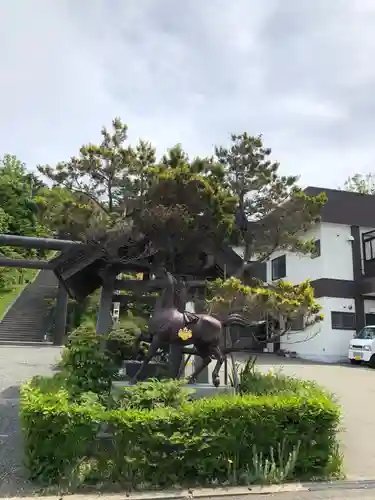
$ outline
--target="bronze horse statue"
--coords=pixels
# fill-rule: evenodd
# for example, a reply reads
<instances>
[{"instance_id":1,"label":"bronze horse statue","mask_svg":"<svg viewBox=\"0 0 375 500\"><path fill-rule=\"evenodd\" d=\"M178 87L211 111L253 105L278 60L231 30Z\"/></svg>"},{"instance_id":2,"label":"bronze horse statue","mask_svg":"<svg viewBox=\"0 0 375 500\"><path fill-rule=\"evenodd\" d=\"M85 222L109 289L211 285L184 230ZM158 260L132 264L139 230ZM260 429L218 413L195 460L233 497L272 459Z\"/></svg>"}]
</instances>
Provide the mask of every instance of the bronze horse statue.
<instances>
[{"instance_id":1,"label":"bronze horse statue","mask_svg":"<svg viewBox=\"0 0 375 500\"><path fill-rule=\"evenodd\" d=\"M177 304L176 294L177 281L169 272L163 271L166 282L166 286L158 300L154 311L148 322L149 330L152 340L148 351L139 370L133 379L134 383L148 364L157 353L157 351L165 345L169 345L171 358L175 360L171 376L178 379L185 346L190 345L194 346L192 353L201 357L203 362L193 373L189 379L189 383L195 383L198 376L210 363L212 359L216 359L216 365L212 374L212 381L215 387L220 385L219 372L225 358L221 348L223 337L223 328L235 324L246 327L248 323L238 314L231 315L223 322L208 314L197 314L184 311L185 303L181 296L187 292L183 284L179 299L181 304ZM182 329L188 329L191 336L187 338L180 334Z\"/></svg>"}]
</instances>

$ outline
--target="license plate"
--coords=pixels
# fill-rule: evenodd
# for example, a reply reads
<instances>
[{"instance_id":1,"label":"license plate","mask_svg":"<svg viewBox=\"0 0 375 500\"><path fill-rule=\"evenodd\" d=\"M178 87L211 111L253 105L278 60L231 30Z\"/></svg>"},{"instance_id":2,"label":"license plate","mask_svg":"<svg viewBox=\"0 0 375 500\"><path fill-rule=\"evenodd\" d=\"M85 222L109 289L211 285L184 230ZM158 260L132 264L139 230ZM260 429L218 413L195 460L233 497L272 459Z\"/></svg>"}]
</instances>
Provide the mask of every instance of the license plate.
<instances>
[{"instance_id":1,"label":"license plate","mask_svg":"<svg viewBox=\"0 0 375 500\"><path fill-rule=\"evenodd\" d=\"M361 356L354 356L354 359L359 361L360 359L361 361Z\"/></svg>"},{"instance_id":2,"label":"license plate","mask_svg":"<svg viewBox=\"0 0 375 500\"><path fill-rule=\"evenodd\" d=\"M354 360L358 360L358 361L362 359L362 356L360 352L354 352L353 354Z\"/></svg>"}]
</instances>

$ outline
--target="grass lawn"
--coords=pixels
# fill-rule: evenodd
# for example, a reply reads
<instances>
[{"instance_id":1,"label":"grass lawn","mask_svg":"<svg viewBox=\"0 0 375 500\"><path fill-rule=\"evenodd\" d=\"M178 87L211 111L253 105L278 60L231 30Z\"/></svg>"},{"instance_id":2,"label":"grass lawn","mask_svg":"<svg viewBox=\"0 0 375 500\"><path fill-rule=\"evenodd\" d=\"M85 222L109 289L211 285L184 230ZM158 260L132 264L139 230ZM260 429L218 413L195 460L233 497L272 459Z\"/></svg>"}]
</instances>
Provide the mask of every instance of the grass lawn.
<instances>
[{"instance_id":1,"label":"grass lawn","mask_svg":"<svg viewBox=\"0 0 375 500\"><path fill-rule=\"evenodd\" d=\"M7 309L10 305L17 297L27 285L26 280L31 281L34 279L38 271L36 270L25 270L24 275L24 280L25 280L24 284L17 285L10 289L9 290L0 292L0 321L1 321Z\"/></svg>"}]
</instances>

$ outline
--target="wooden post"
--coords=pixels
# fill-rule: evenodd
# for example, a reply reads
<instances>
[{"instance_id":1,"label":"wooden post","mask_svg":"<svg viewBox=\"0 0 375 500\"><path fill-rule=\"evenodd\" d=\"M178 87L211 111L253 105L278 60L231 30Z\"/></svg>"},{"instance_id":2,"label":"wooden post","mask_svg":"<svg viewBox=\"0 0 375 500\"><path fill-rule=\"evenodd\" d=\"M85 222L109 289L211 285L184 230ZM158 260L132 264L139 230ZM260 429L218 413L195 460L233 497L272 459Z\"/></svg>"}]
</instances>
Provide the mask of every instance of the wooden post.
<instances>
[{"instance_id":1,"label":"wooden post","mask_svg":"<svg viewBox=\"0 0 375 500\"><path fill-rule=\"evenodd\" d=\"M225 356L224 367L224 384L227 385L228 385L228 367L227 356ZM230 335L229 329L228 327L224 327L224 345L225 349L229 346L228 339L228 335Z\"/></svg>"},{"instance_id":2,"label":"wooden post","mask_svg":"<svg viewBox=\"0 0 375 500\"><path fill-rule=\"evenodd\" d=\"M101 335L106 335L110 330L112 326L112 316L111 312L112 306L112 300L114 292L115 281L116 275L109 273L104 277L101 293L100 304L99 311L97 319L96 332Z\"/></svg>"},{"instance_id":3,"label":"wooden post","mask_svg":"<svg viewBox=\"0 0 375 500\"><path fill-rule=\"evenodd\" d=\"M53 332L53 341L54 345L63 345L64 339L66 332L67 319L68 301L69 300L68 293L63 285L59 282L56 301L55 312L55 318Z\"/></svg>"}]
</instances>

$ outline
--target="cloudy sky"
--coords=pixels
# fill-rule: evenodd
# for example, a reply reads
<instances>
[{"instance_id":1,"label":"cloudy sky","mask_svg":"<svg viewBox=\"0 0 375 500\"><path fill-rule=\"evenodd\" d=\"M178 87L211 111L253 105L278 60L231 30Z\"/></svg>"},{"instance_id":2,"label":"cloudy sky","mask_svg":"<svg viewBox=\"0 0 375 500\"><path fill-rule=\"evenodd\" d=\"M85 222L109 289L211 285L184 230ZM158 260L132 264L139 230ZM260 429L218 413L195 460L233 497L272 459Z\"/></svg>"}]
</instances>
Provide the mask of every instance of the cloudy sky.
<instances>
[{"instance_id":1,"label":"cloudy sky","mask_svg":"<svg viewBox=\"0 0 375 500\"><path fill-rule=\"evenodd\" d=\"M283 172L301 175L302 184L337 187L352 173L375 171L375 0L79 0L1 0L0 5L0 154L8 152L17 155L31 167L39 163L53 163L75 154L82 143L99 140L100 127L119 115L128 124L131 142L141 137L151 140L160 152L179 141L191 155L212 153L214 144L226 144L230 133L262 133L266 144L281 163Z\"/></svg>"}]
</instances>

